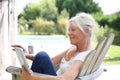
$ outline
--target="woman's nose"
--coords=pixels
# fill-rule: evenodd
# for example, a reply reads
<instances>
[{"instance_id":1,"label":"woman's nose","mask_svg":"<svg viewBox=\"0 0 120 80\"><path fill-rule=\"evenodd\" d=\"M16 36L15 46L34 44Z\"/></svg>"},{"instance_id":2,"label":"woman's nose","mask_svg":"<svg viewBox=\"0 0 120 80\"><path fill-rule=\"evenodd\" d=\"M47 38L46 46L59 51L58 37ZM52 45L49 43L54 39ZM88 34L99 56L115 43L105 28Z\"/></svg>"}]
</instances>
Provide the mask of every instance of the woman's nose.
<instances>
[{"instance_id":1,"label":"woman's nose","mask_svg":"<svg viewBox=\"0 0 120 80\"><path fill-rule=\"evenodd\" d=\"M71 33L72 32L68 31L67 34L70 35Z\"/></svg>"}]
</instances>

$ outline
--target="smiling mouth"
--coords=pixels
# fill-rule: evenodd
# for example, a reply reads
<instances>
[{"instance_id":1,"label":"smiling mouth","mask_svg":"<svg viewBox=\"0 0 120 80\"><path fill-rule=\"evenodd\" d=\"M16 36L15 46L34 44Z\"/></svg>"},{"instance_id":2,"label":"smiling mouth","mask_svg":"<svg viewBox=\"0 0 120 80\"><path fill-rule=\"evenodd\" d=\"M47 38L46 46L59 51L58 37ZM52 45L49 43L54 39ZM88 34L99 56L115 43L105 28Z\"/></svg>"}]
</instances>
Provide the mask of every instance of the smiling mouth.
<instances>
[{"instance_id":1,"label":"smiling mouth","mask_svg":"<svg viewBox=\"0 0 120 80\"><path fill-rule=\"evenodd\" d=\"M70 38L71 42L74 38Z\"/></svg>"}]
</instances>

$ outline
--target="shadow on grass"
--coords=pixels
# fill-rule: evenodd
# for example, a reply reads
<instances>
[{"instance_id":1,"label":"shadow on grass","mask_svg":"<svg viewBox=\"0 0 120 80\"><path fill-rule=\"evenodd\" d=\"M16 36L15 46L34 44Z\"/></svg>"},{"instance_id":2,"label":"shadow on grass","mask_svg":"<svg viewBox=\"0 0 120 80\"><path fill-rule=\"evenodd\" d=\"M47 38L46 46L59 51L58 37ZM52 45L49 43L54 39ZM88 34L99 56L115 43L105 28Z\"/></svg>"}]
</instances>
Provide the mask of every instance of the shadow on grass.
<instances>
[{"instance_id":1,"label":"shadow on grass","mask_svg":"<svg viewBox=\"0 0 120 80\"><path fill-rule=\"evenodd\" d=\"M108 58L104 59L103 63L108 64L119 64L120 66L120 57L116 57L112 58Z\"/></svg>"},{"instance_id":2,"label":"shadow on grass","mask_svg":"<svg viewBox=\"0 0 120 80\"><path fill-rule=\"evenodd\" d=\"M120 57L115 57L113 58L107 58L103 61L120 61Z\"/></svg>"}]
</instances>

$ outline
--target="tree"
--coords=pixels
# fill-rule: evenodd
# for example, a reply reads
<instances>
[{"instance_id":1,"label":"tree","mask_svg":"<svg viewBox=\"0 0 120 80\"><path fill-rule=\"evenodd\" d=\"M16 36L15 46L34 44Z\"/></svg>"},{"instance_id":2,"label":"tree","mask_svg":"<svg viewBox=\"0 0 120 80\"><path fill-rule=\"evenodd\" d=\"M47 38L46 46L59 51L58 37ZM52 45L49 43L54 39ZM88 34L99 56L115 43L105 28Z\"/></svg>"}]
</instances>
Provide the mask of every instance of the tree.
<instances>
[{"instance_id":1,"label":"tree","mask_svg":"<svg viewBox=\"0 0 120 80\"><path fill-rule=\"evenodd\" d=\"M20 19L24 21L25 19L26 21L26 23L24 23L29 25L29 29L33 29L34 27L35 26L31 24L33 23L29 22L32 20L36 20L38 18L42 18L49 21L51 20L55 22L57 22L57 17L58 13L57 12L57 8L55 4L55 1L53 0L42 0L38 3L31 3L26 6L24 10L18 17L18 18L20 22Z\"/></svg>"},{"instance_id":2,"label":"tree","mask_svg":"<svg viewBox=\"0 0 120 80\"><path fill-rule=\"evenodd\" d=\"M57 27L56 27L59 34L66 35L66 25L69 18L69 14L66 10L65 8L63 11L62 10L59 16L58 15L57 23Z\"/></svg>"},{"instance_id":3,"label":"tree","mask_svg":"<svg viewBox=\"0 0 120 80\"><path fill-rule=\"evenodd\" d=\"M97 3L93 2L93 0L56 0L56 6L58 7L58 11L59 13L64 9L65 9L70 13L70 17L74 16L76 13L81 12L93 13L94 11L94 13L97 12L102 12L101 8L99 7Z\"/></svg>"},{"instance_id":4,"label":"tree","mask_svg":"<svg viewBox=\"0 0 120 80\"><path fill-rule=\"evenodd\" d=\"M118 31L120 31L120 13L115 13L117 14L110 15L109 18L109 26Z\"/></svg>"},{"instance_id":5,"label":"tree","mask_svg":"<svg viewBox=\"0 0 120 80\"><path fill-rule=\"evenodd\" d=\"M27 21L36 19L37 17L41 16L41 10L39 5L41 4L39 3L31 3L29 4L25 7L23 12L18 16L19 20L21 17L25 17L23 18L27 20Z\"/></svg>"},{"instance_id":6,"label":"tree","mask_svg":"<svg viewBox=\"0 0 120 80\"><path fill-rule=\"evenodd\" d=\"M54 0L42 0L41 3L40 7L41 5L41 17L48 20L52 20L56 22L57 18L56 20L58 13L57 12L57 8L54 2L52 1Z\"/></svg>"},{"instance_id":7,"label":"tree","mask_svg":"<svg viewBox=\"0 0 120 80\"><path fill-rule=\"evenodd\" d=\"M99 25L104 27L105 25L109 25L109 21L108 23L109 17L108 16L103 14L104 13L98 12L94 13L92 13L92 15L95 19Z\"/></svg>"}]
</instances>

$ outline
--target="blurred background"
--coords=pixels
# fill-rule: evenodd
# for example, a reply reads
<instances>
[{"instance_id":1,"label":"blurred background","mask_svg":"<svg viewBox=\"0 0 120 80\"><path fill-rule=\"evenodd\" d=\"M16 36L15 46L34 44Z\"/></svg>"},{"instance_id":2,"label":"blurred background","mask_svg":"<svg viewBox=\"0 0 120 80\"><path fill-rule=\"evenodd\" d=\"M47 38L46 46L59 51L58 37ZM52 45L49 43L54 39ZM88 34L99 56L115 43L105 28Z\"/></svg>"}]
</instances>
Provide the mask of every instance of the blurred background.
<instances>
[{"instance_id":1,"label":"blurred background","mask_svg":"<svg viewBox=\"0 0 120 80\"><path fill-rule=\"evenodd\" d=\"M9 78L5 76L9 74L5 71L6 67L7 67L11 65L18 66L18 62L14 53L11 49L11 45L15 44L19 44L23 46L28 50L28 46L33 46L33 49L35 54L39 51L43 50L47 52L48 52L51 57L59 53L64 50L70 46L66 32L66 24L69 19L77 13L81 12L85 12L91 14L95 19L98 24L95 29L94 32L95 36L93 42L94 40L93 46L95 46L98 41L104 36L108 35L111 31L115 34L115 38L103 62L103 65L120 65L120 14L120 0L23 0L25 1L19 0L0 0L0 51L0 80L12 80Z\"/></svg>"}]
</instances>

